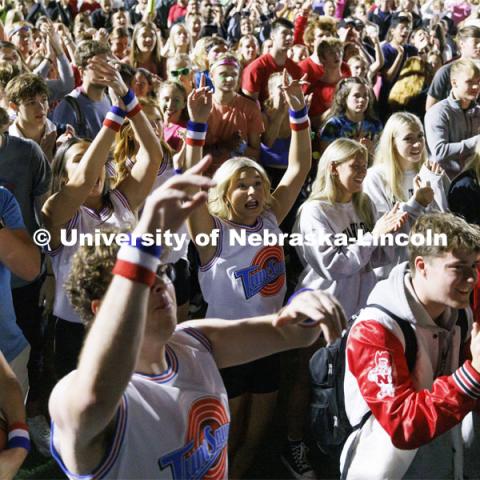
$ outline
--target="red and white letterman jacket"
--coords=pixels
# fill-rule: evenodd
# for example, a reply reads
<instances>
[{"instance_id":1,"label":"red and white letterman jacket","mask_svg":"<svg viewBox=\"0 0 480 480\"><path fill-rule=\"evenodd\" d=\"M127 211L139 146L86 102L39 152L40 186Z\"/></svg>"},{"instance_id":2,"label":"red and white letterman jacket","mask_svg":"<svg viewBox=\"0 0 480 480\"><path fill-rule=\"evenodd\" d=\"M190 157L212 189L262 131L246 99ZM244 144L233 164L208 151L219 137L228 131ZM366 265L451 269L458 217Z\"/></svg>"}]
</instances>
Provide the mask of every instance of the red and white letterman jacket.
<instances>
[{"instance_id":1,"label":"red and white letterman jacket","mask_svg":"<svg viewBox=\"0 0 480 480\"><path fill-rule=\"evenodd\" d=\"M449 308L435 324L417 298L412 286L407 263L394 267L388 279L376 285L367 304L381 304L398 316L411 322L417 338L418 347L415 368L410 374L406 361L404 336L397 323L381 311L371 308L364 308L350 333L347 344L347 361L344 387L347 414L352 425L358 424L368 409L373 413L355 439L356 431L349 437L342 454L341 466L343 470L349 452L348 479L425 478L463 478L462 440L459 425L468 413L479 409L480 387L480 374L474 370L469 361L459 367L459 357L462 346L460 327L456 325L458 312Z\"/></svg>"}]
</instances>

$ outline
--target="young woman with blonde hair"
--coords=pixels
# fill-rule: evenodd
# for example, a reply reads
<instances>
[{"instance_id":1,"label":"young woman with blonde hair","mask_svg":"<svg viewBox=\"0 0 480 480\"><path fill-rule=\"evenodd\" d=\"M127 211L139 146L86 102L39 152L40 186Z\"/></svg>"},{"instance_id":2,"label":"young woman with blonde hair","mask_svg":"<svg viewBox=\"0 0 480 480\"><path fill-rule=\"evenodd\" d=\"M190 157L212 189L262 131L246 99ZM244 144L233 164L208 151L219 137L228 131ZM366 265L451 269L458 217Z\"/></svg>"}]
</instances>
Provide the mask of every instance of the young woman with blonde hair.
<instances>
[{"instance_id":1,"label":"young woman with blonde hair","mask_svg":"<svg viewBox=\"0 0 480 480\"><path fill-rule=\"evenodd\" d=\"M408 219L403 230L407 233L411 226L419 215L433 210L448 211L446 194L448 190L449 181L443 170L438 164L428 161L425 145L424 131L420 120L413 114L405 112L400 112L392 115L387 122L378 143L373 167L369 169L364 186L364 190L372 200L380 214L390 210L395 203L399 202L400 210L408 213ZM406 259L406 250L402 247L397 247L396 256L393 265ZM388 275L389 269L379 273L382 277Z\"/></svg>"},{"instance_id":2,"label":"young woman with blonde hair","mask_svg":"<svg viewBox=\"0 0 480 480\"><path fill-rule=\"evenodd\" d=\"M312 185L312 192L299 211L294 231L312 237L315 241L305 242L296 249L304 268L296 288L309 288L326 290L336 296L349 317L365 305L368 295L377 281L372 268L387 264L393 251L388 247L377 246L375 240L382 235L395 232L402 226L407 217L396 205L380 218L374 204L366 194L362 192L362 185L367 173L368 159L368 150L357 141L349 139L337 139L327 147L319 162L317 175ZM321 240L331 238L339 233L347 237L346 243L335 246ZM363 238L356 243L359 229L363 231Z\"/></svg>"},{"instance_id":3,"label":"young woman with blonde hair","mask_svg":"<svg viewBox=\"0 0 480 480\"><path fill-rule=\"evenodd\" d=\"M269 246L262 241L254 245L251 240L267 231L277 237L280 233L279 225L292 207L310 169L311 161L311 145L308 117L300 81L288 82L285 74L282 89L290 108L292 134L288 166L277 188L270 194L270 182L263 168L253 160L243 157L235 157L226 161L215 173L216 187L210 190L208 205L198 209L188 220L191 237L196 244L200 261L199 281L204 297L208 304L207 316L235 319L241 315L247 317L272 313L282 305L286 289L285 266L283 248L277 244ZM277 359L269 357L260 361L224 370L223 377L229 394L232 419L230 432L231 478L241 478L252 461L273 413L279 381ZM207 127L206 122L212 109L212 94L205 88L193 91L189 98L190 121L187 131L187 167L200 160ZM200 236L216 236L218 241L201 243ZM234 241L239 236L245 237L246 243Z\"/></svg>"},{"instance_id":4,"label":"young woman with blonde hair","mask_svg":"<svg viewBox=\"0 0 480 480\"><path fill-rule=\"evenodd\" d=\"M130 65L136 68L140 67L144 68L157 75L161 74L162 67L161 44L161 36L154 23L146 21L141 21L136 25L132 35L131 48L129 60Z\"/></svg>"},{"instance_id":5,"label":"young woman with blonde hair","mask_svg":"<svg viewBox=\"0 0 480 480\"><path fill-rule=\"evenodd\" d=\"M162 50L162 55L168 59L180 54L189 54L192 48L191 38L188 30L184 24L180 23L173 25L170 29L169 37Z\"/></svg>"}]
</instances>

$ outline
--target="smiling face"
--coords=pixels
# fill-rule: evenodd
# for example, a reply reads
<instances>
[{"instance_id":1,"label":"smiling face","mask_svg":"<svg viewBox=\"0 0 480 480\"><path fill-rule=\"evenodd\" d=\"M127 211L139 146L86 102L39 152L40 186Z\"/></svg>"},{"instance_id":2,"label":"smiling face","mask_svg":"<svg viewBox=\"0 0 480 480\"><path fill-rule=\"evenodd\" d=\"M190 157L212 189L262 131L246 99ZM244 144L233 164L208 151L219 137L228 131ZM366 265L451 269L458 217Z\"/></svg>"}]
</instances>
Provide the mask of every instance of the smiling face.
<instances>
[{"instance_id":1,"label":"smiling face","mask_svg":"<svg viewBox=\"0 0 480 480\"><path fill-rule=\"evenodd\" d=\"M258 50L257 45L254 39L249 37L240 40L239 48L239 52L242 57L248 62L253 61L258 55Z\"/></svg>"},{"instance_id":2,"label":"smiling face","mask_svg":"<svg viewBox=\"0 0 480 480\"><path fill-rule=\"evenodd\" d=\"M226 194L226 199L229 206L230 214L229 219L240 224L253 225L264 209L265 201L265 191L263 178L257 170L253 168L246 168L241 170L232 180Z\"/></svg>"},{"instance_id":3,"label":"smiling face","mask_svg":"<svg viewBox=\"0 0 480 480\"><path fill-rule=\"evenodd\" d=\"M475 72L471 72L466 69L456 72L456 75L451 77L452 90L454 97L458 100L468 103L475 102L477 99L480 92L480 77Z\"/></svg>"},{"instance_id":4,"label":"smiling face","mask_svg":"<svg viewBox=\"0 0 480 480\"><path fill-rule=\"evenodd\" d=\"M417 257L415 261L416 270L415 277L420 273L424 280L423 284L426 289L426 295L429 300L438 304L457 309L465 308L469 305L471 293L474 287L477 278L478 254L467 251L455 251L446 253L433 257Z\"/></svg>"},{"instance_id":5,"label":"smiling face","mask_svg":"<svg viewBox=\"0 0 480 480\"><path fill-rule=\"evenodd\" d=\"M422 161L425 147L425 141L423 129L421 129L415 125L410 125L398 132L394 139L394 146L399 156L400 164L401 167L404 171L413 169L415 166L411 165Z\"/></svg>"},{"instance_id":6,"label":"smiling face","mask_svg":"<svg viewBox=\"0 0 480 480\"><path fill-rule=\"evenodd\" d=\"M180 89L172 85L167 85L162 87L159 93L159 98L160 108L166 122L170 122L177 121L180 117L182 111L185 107L185 99Z\"/></svg>"},{"instance_id":7,"label":"smiling face","mask_svg":"<svg viewBox=\"0 0 480 480\"><path fill-rule=\"evenodd\" d=\"M140 52L144 53L148 53L153 51L155 47L156 43L156 36L154 31L147 27L145 27L140 29L138 33L137 40L137 47Z\"/></svg>"},{"instance_id":8,"label":"smiling face","mask_svg":"<svg viewBox=\"0 0 480 480\"><path fill-rule=\"evenodd\" d=\"M337 165L336 166L335 161L332 165L332 173L335 178L335 183L337 190L337 197L336 201L343 202L349 202L351 199L353 194L361 191L363 182L367 173L368 161L366 157L360 153L359 153L354 157Z\"/></svg>"}]
</instances>

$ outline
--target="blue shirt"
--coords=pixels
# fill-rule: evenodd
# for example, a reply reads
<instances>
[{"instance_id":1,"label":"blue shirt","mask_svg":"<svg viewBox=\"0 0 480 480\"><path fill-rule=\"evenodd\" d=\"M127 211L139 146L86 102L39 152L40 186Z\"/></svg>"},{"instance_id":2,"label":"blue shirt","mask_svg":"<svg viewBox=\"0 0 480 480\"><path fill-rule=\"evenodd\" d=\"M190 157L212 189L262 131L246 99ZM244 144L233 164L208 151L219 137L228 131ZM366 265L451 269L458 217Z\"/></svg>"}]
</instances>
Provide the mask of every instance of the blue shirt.
<instances>
[{"instance_id":1,"label":"blue shirt","mask_svg":"<svg viewBox=\"0 0 480 480\"><path fill-rule=\"evenodd\" d=\"M4 264L0 262L0 349L9 363L15 359L28 345L28 343L16 322L15 314L10 286L10 272ZM25 229L19 205L12 193L4 187L0 187L0 216L5 226L11 229Z\"/></svg>"},{"instance_id":2,"label":"blue shirt","mask_svg":"<svg viewBox=\"0 0 480 480\"><path fill-rule=\"evenodd\" d=\"M377 135L381 132L382 126L381 121L366 119L360 122L354 122L350 120L344 115L341 115L330 118L325 125L321 132L320 138L322 141L331 142L339 138L345 137L352 139L356 139L364 137L374 140Z\"/></svg>"}]
</instances>

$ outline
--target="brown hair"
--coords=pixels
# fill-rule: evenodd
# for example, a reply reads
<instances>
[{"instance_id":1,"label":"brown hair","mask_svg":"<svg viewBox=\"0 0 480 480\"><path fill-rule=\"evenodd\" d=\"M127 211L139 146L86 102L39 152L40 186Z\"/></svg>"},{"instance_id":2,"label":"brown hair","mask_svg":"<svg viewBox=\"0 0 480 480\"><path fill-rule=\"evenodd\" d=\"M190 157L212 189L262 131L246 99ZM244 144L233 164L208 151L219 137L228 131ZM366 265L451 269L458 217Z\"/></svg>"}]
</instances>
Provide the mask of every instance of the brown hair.
<instances>
[{"instance_id":1,"label":"brown hair","mask_svg":"<svg viewBox=\"0 0 480 480\"><path fill-rule=\"evenodd\" d=\"M415 272L415 258L419 256L426 257L437 257L449 252L460 251L480 252L480 227L468 223L463 219L451 213L433 213L420 216L410 230L408 247L409 259L409 265L412 272ZM429 239L429 231L432 236L444 234L447 243L437 242L433 239L433 246L422 241L422 245L417 245L411 240L414 235L421 235L425 239Z\"/></svg>"},{"instance_id":2,"label":"brown hair","mask_svg":"<svg viewBox=\"0 0 480 480\"><path fill-rule=\"evenodd\" d=\"M119 247L115 242L111 242L111 245L102 244L89 246L85 245L80 247L73 257L70 272L64 287L67 295L76 312L78 313L85 324L86 328L89 328L94 318L94 314L91 310L91 302L94 300L101 300L104 296L113 277L112 271L115 263ZM113 234L119 231L110 230Z\"/></svg>"},{"instance_id":3,"label":"brown hair","mask_svg":"<svg viewBox=\"0 0 480 480\"><path fill-rule=\"evenodd\" d=\"M26 73L18 76L9 81L5 89L5 92L9 101L17 105L28 100L33 98L37 95L44 95L48 97L48 88L44 79L35 74L30 73Z\"/></svg>"},{"instance_id":4,"label":"brown hair","mask_svg":"<svg viewBox=\"0 0 480 480\"><path fill-rule=\"evenodd\" d=\"M77 66L82 68L86 68L90 59L97 55L105 54L109 54L111 53L110 49L108 45L104 45L97 41L93 40L85 40L80 43L77 48L75 54L75 61Z\"/></svg>"}]
</instances>

